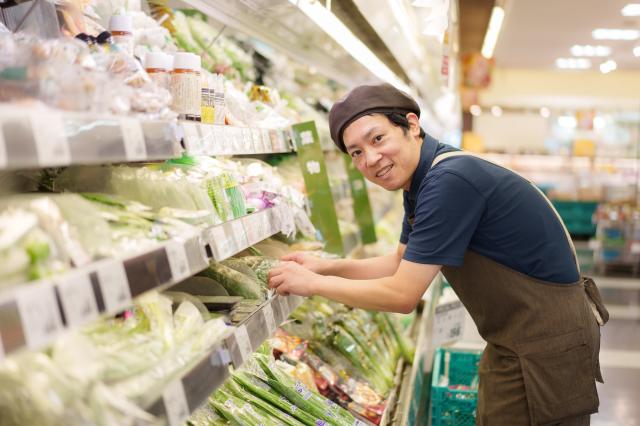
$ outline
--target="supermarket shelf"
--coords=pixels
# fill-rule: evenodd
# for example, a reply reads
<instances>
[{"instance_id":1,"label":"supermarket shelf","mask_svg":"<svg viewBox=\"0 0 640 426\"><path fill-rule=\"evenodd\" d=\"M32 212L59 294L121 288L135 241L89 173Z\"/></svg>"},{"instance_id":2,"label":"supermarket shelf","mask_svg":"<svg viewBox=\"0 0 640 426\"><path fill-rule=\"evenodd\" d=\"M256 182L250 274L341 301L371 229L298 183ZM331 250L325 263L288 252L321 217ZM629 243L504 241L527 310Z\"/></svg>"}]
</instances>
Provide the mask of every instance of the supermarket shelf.
<instances>
[{"instance_id":1,"label":"supermarket shelf","mask_svg":"<svg viewBox=\"0 0 640 426\"><path fill-rule=\"evenodd\" d=\"M274 332L278 325L282 324L304 299L298 296L290 296L286 297L276 296L264 304L242 323L235 327L230 327L230 331L220 344L214 346L210 352L196 363L185 375L171 383L164 389L162 393L149 408L150 413L162 419L170 426L179 426L208 399L211 394L229 377L229 365L239 369L243 364L260 345Z\"/></svg>"},{"instance_id":2,"label":"supermarket shelf","mask_svg":"<svg viewBox=\"0 0 640 426\"><path fill-rule=\"evenodd\" d=\"M397 366L394 378L394 387L390 393L387 401L387 405L383 414L380 422L380 426L387 426L393 424L398 403L399 403L399 396L400 388L402 384L405 370L405 363L404 359L400 359L400 361Z\"/></svg>"},{"instance_id":3,"label":"supermarket shelf","mask_svg":"<svg viewBox=\"0 0 640 426\"><path fill-rule=\"evenodd\" d=\"M206 268L210 260L221 261L279 232L282 227L278 210L286 207L280 206L265 210L209 228L182 240L171 240L152 250L127 258L101 260L54 278L10 287L0 294L0 358L26 348L34 350L45 346L53 341L66 330L75 329L96 319L103 314L112 315L130 306L133 298L152 289L160 289L180 281Z\"/></svg>"},{"instance_id":4,"label":"supermarket shelf","mask_svg":"<svg viewBox=\"0 0 640 426\"><path fill-rule=\"evenodd\" d=\"M79 112L62 111L44 107L34 108L17 107L11 104L0 104L0 170L27 169L64 166L163 160L177 157L186 149L189 153L207 155L235 155L292 152L290 131L208 125L188 122L141 120L136 118Z\"/></svg>"}]
</instances>

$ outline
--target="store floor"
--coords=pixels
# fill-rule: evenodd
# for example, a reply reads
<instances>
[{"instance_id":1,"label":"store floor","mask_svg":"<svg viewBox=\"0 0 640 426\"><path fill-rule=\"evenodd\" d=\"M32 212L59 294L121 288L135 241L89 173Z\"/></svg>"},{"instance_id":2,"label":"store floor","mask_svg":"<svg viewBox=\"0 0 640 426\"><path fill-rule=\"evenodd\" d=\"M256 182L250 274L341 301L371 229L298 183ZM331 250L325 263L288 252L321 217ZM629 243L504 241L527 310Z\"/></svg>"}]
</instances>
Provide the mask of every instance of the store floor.
<instances>
[{"instance_id":1,"label":"store floor","mask_svg":"<svg viewBox=\"0 0 640 426\"><path fill-rule=\"evenodd\" d=\"M591 426L640 426L640 279L598 277L594 277L611 316L610 321L602 330L600 358L605 384L598 384L600 403L599 412L591 417ZM482 349L484 343L471 319L467 314L463 337L455 346Z\"/></svg>"},{"instance_id":2,"label":"store floor","mask_svg":"<svg viewBox=\"0 0 640 426\"><path fill-rule=\"evenodd\" d=\"M640 279L616 279L601 277L595 280L600 288L602 296L612 317L609 322L602 330L602 344L600 360L603 368L604 384L597 384L600 397L600 412L593 416L591 424L595 426L640 426Z\"/></svg>"}]
</instances>

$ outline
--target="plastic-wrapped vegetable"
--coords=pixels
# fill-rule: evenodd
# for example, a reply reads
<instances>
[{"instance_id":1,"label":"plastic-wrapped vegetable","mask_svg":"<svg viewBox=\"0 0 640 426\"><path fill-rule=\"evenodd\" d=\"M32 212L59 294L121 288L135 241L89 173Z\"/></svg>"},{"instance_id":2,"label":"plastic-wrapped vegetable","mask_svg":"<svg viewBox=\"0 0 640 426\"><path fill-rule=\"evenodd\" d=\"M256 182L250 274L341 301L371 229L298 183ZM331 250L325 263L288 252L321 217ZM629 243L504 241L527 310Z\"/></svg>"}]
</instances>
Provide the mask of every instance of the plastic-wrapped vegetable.
<instances>
[{"instance_id":1,"label":"plastic-wrapped vegetable","mask_svg":"<svg viewBox=\"0 0 640 426\"><path fill-rule=\"evenodd\" d=\"M242 273L237 270L220 263L211 263L209 267L199 274L213 279L222 285L228 291L230 295L242 296L248 299L266 300L267 290L262 286L258 280Z\"/></svg>"},{"instance_id":2,"label":"plastic-wrapped vegetable","mask_svg":"<svg viewBox=\"0 0 640 426\"><path fill-rule=\"evenodd\" d=\"M297 420L289 414L283 411L261 398L256 396L243 388L234 380L230 380L225 383L224 389L230 393L243 400L249 402L263 411L269 414L272 418L277 419L289 426L303 426L303 423Z\"/></svg>"}]
</instances>

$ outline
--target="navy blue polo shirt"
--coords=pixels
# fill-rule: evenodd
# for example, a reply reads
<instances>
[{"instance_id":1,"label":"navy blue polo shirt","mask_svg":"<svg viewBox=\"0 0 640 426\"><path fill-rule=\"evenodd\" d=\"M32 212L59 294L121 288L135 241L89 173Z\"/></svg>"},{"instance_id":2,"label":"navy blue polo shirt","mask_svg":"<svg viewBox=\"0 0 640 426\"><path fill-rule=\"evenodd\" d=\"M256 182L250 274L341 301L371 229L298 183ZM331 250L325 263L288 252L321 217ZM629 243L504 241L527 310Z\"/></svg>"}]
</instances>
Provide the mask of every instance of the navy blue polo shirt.
<instances>
[{"instance_id":1,"label":"navy blue polo shirt","mask_svg":"<svg viewBox=\"0 0 640 426\"><path fill-rule=\"evenodd\" d=\"M458 266L462 266L465 250L472 250L512 269L541 280L557 283L575 283L579 277L572 250L562 225L541 194L525 179L506 169L473 156L458 156L447 159L430 168L435 156L456 149L427 136L422 145L419 164L412 178L410 190L404 192L404 204L405 214L400 242L407 245L403 259L416 263Z\"/></svg>"}]
</instances>

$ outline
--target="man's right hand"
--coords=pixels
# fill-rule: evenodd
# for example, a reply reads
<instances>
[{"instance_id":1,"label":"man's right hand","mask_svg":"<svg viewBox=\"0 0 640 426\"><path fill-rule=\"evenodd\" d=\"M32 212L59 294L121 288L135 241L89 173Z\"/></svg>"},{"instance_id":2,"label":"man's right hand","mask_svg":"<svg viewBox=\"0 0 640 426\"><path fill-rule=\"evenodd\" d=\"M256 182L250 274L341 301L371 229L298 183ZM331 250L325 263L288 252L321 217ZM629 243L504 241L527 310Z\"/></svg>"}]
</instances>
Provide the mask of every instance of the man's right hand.
<instances>
[{"instance_id":1,"label":"man's right hand","mask_svg":"<svg viewBox=\"0 0 640 426\"><path fill-rule=\"evenodd\" d=\"M303 251L292 252L281 257L281 260L286 261L292 261L297 263L309 270L316 273L321 274L326 274L329 264L329 260L320 258Z\"/></svg>"}]
</instances>

